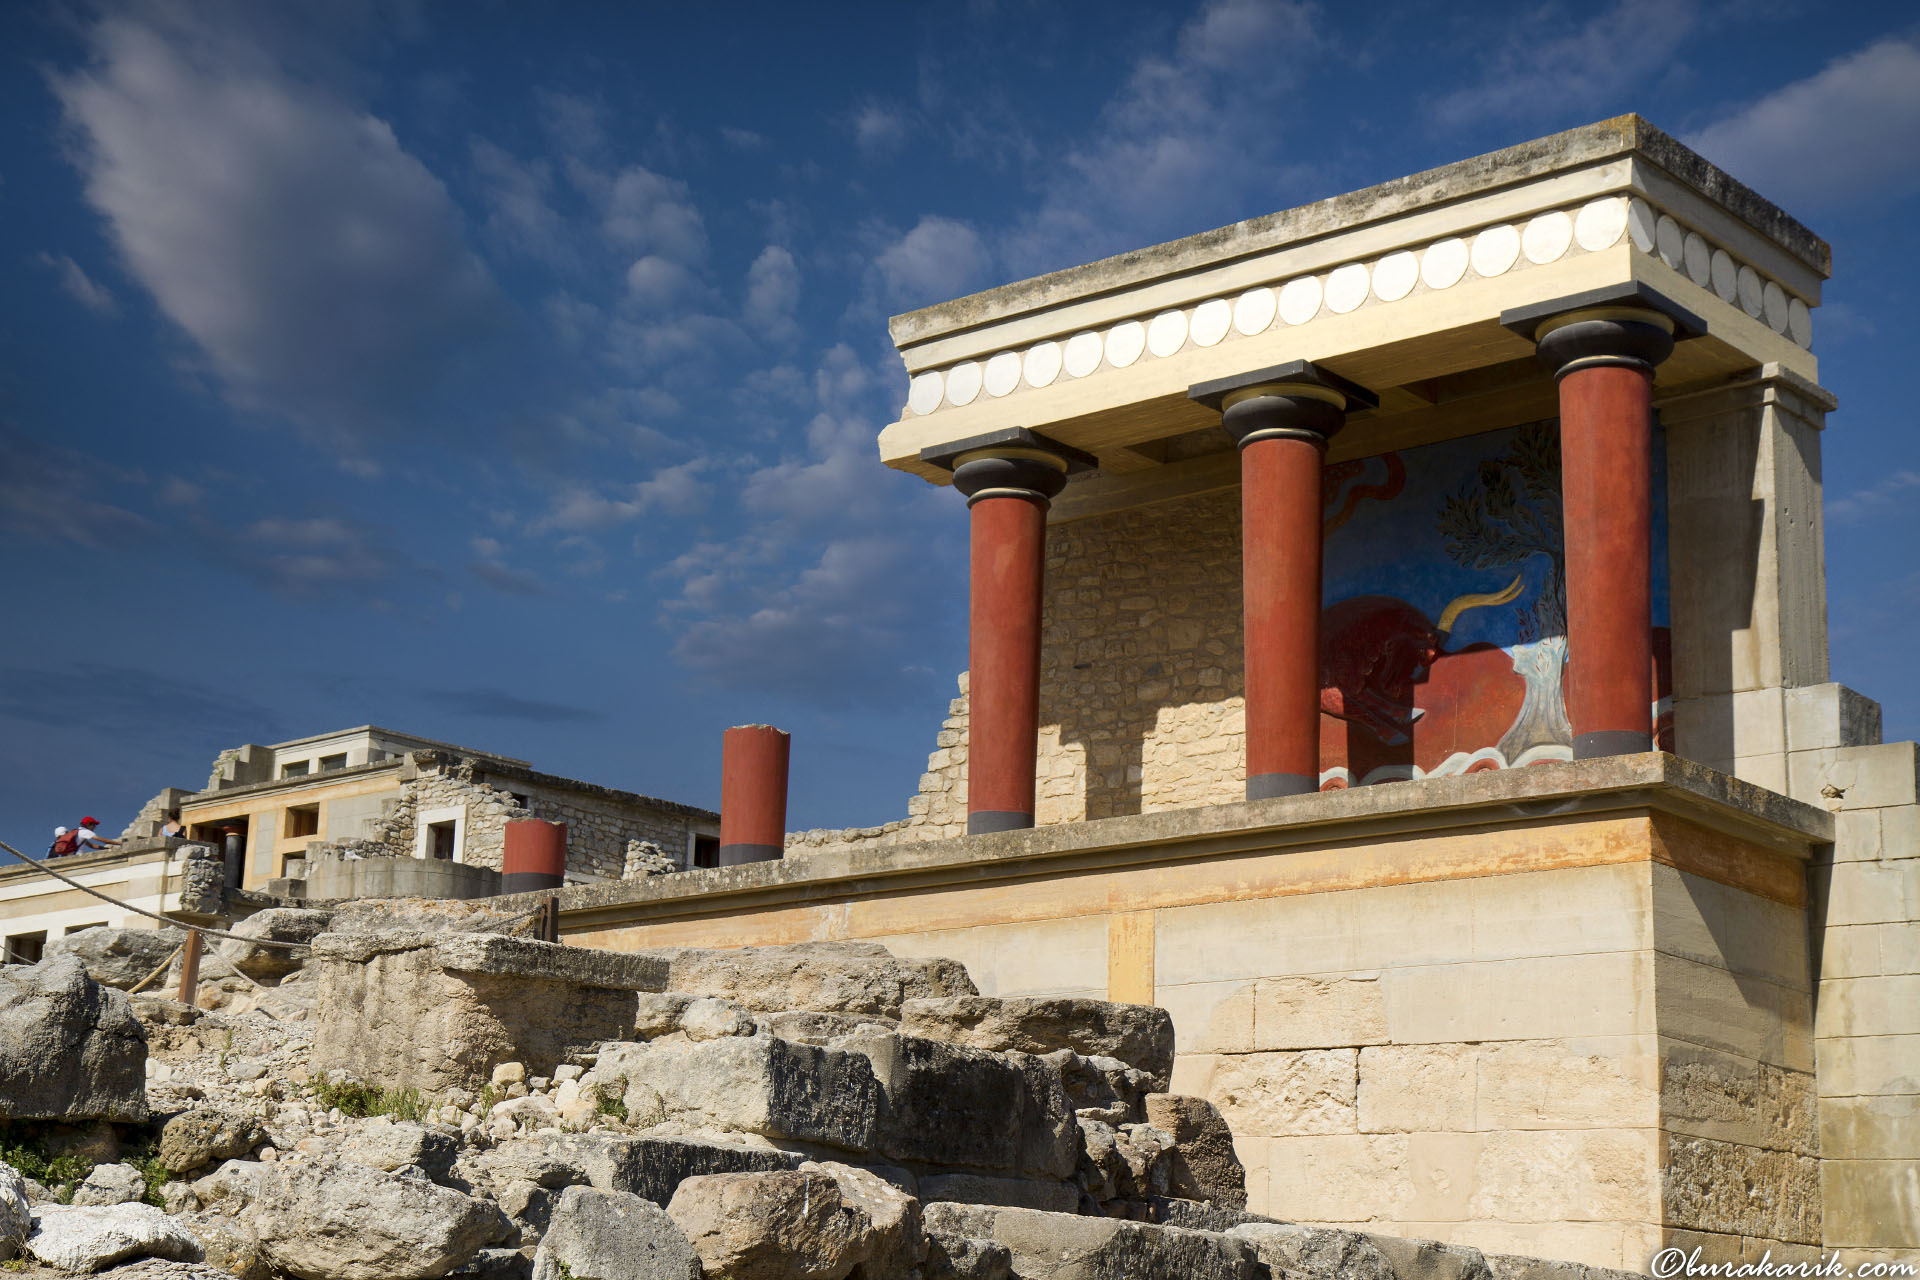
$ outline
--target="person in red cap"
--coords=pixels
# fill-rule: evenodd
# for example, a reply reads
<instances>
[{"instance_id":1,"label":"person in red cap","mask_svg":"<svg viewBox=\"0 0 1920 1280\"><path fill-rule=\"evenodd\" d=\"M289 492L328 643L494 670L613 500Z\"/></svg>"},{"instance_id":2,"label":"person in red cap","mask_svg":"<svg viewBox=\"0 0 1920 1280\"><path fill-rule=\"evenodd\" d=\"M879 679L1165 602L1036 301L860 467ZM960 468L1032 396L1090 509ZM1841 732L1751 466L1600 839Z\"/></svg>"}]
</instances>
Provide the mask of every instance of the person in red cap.
<instances>
[{"instance_id":1,"label":"person in red cap","mask_svg":"<svg viewBox=\"0 0 1920 1280\"><path fill-rule=\"evenodd\" d=\"M121 842L107 839L98 835L96 829L99 819L89 816L81 820L77 834L77 841L73 852L82 853L107 848Z\"/></svg>"}]
</instances>

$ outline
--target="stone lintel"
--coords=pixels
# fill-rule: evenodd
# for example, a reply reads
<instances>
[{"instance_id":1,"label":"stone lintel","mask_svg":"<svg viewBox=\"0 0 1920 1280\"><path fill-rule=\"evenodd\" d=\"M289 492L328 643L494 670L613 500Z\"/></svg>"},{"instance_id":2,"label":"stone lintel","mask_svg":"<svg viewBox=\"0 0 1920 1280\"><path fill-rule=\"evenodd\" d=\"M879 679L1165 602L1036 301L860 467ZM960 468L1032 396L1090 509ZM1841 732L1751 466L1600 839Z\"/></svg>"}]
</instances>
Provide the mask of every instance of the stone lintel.
<instances>
[{"instance_id":1,"label":"stone lintel","mask_svg":"<svg viewBox=\"0 0 1920 1280\"><path fill-rule=\"evenodd\" d=\"M560 893L563 926L576 930L608 928L661 915L706 914L899 889L1199 859L1479 828L1546 825L1584 816L1660 813L1802 863L1814 848L1832 841L1835 821L1828 813L1679 757L1657 752L1308 794L813 855L742 867L700 870L642 881L569 887ZM509 908L535 903L532 895L496 900Z\"/></svg>"}]
</instances>

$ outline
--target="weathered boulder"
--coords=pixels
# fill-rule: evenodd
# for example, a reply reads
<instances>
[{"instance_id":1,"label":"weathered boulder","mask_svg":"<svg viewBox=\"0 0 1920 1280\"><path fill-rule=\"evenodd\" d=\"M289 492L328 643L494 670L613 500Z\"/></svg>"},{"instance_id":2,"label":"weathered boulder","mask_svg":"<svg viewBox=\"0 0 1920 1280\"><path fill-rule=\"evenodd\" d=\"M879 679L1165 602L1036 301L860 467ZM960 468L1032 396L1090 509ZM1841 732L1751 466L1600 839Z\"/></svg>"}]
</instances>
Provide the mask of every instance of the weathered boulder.
<instances>
[{"instance_id":1,"label":"weathered boulder","mask_svg":"<svg viewBox=\"0 0 1920 1280\"><path fill-rule=\"evenodd\" d=\"M18 1254L32 1228L32 1217L26 1181L20 1173L10 1165L0 1162L0 1261L11 1259Z\"/></svg>"},{"instance_id":2,"label":"weathered boulder","mask_svg":"<svg viewBox=\"0 0 1920 1280\"><path fill-rule=\"evenodd\" d=\"M733 1174L691 1178L682 1183L666 1210L691 1243L707 1275L737 1280L841 1280L870 1256L874 1241L873 1225L863 1210L845 1200L835 1179L821 1172Z\"/></svg>"},{"instance_id":3,"label":"weathered boulder","mask_svg":"<svg viewBox=\"0 0 1920 1280\"><path fill-rule=\"evenodd\" d=\"M753 1036L756 1031L755 1021L746 1011L734 1002L713 997L698 997L691 1001L680 1019L680 1031L693 1041L703 1041L732 1036Z\"/></svg>"},{"instance_id":4,"label":"weathered boulder","mask_svg":"<svg viewBox=\"0 0 1920 1280\"><path fill-rule=\"evenodd\" d=\"M957 1236L928 1238L928 1254L922 1273L924 1280L1011 1280L1012 1255L1006 1247L989 1240Z\"/></svg>"},{"instance_id":5,"label":"weathered boulder","mask_svg":"<svg viewBox=\"0 0 1920 1280\"><path fill-rule=\"evenodd\" d=\"M134 1123L146 1119L145 1073L146 1035L123 993L94 982L79 957L66 953L36 965L0 967L0 1119L104 1119Z\"/></svg>"},{"instance_id":6,"label":"weathered boulder","mask_svg":"<svg viewBox=\"0 0 1920 1280\"><path fill-rule=\"evenodd\" d=\"M948 1201L969 1204L1026 1208L1061 1213L1075 1213L1081 1202L1081 1188L1076 1182L1002 1177L965 1172L921 1175L917 1182L922 1202Z\"/></svg>"},{"instance_id":7,"label":"weathered boulder","mask_svg":"<svg viewBox=\"0 0 1920 1280\"><path fill-rule=\"evenodd\" d=\"M1644 1280L1643 1274L1587 1264L1514 1255L1487 1254L1484 1259L1495 1280Z\"/></svg>"},{"instance_id":8,"label":"weathered boulder","mask_svg":"<svg viewBox=\"0 0 1920 1280\"><path fill-rule=\"evenodd\" d=\"M1116 1128L1101 1121L1079 1118L1082 1141L1078 1178L1090 1197L1099 1205L1112 1201L1146 1201L1149 1197L1165 1195L1169 1181L1168 1158L1174 1147L1170 1136L1150 1125L1140 1124Z\"/></svg>"},{"instance_id":9,"label":"weathered boulder","mask_svg":"<svg viewBox=\"0 0 1920 1280\"><path fill-rule=\"evenodd\" d=\"M154 1257L193 1262L202 1258L201 1245L189 1231L159 1209L142 1203L90 1207L43 1205L34 1208L32 1230L26 1244L29 1254L46 1265L67 1271L90 1272L124 1259Z\"/></svg>"},{"instance_id":10,"label":"weathered boulder","mask_svg":"<svg viewBox=\"0 0 1920 1280\"><path fill-rule=\"evenodd\" d=\"M392 1172L409 1167L419 1167L437 1181L448 1175L457 1153L457 1143L454 1137L414 1122L393 1121L363 1125L355 1129L332 1149L339 1159L385 1172Z\"/></svg>"},{"instance_id":11,"label":"weathered boulder","mask_svg":"<svg viewBox=\"0 0 1920 1280\"><path fill-rule=\"evenodd\" d=\"M143 1201L148 1188L144 1175L131 1165L123 1163L99 1164L74 1188L70 1203L81 1206L109 1206Z\"/></svg>"},{"instance_id":12,"label":"weathered boulder","mask_svg":"<svg viewBox=\"0 0 1920 1280\"><path fill-rule=\"evenodd\" d=\"M858 1153L875 1149L883 1103L872 1067L866 1055L765 1037L731 1037L700 1042L663 1040L615 1055L604 1055L584 1079L602 1088L624 1079L624 1102L630 1124L644 1126L670 1120L696 1127L756 1134L771 1138L824 1144Z\"/></svg>"},{"instance_id":13,"label":"weathered boulder","mask_svg":"<svg viewBox=\"0 0 1920 1280\"><path fill-rule=\"evenodd\" d=\"M158 1159L165 1168L174 1173L187 1173L210 1163L245 1156L265 1140L265 1133L256 1119L239 1112L213 1107L198 1107L170 1118L161 1129L158 1145Z\"/></svg>"},{"instance_id":14,"label":"weathered boulder","mask_svg":"<svg viewBox=\"0 0 1920 1280\"><path fill-rule=\"evenodd\" d=\"M1144 1099L1156 1087L1153 1076L1115 1058L1100 1056L1087 1057L1066 1048L1042 1055L1042 1059L1060 1073L1071 1106L1077 1115L1115 1125L1139 1122L1145 1119Z\"/></svg>"},{"instance_id":15,"label":"weathered boulder","mask_svg":"<svg viewBox=\"0 0 1920 1280\"><path fill-rule=\"evenodd\" d=\"M1248 1223L1231 1228L1227 1234L1249 1243L1276 1276L1284 1271L1327 1280L1396 1280L1393 1265L1365 1233L1275 1223Z\"/></svg>"},{"instance_id":16,"label":"weathered boulder","mask_svg":"<svg viewBox=\"0 0 1920 1280\"><path fill-rule=\"evenodd\" d=\"M1111 1057L1148 1073L1162 1091L1170 1081L1174 1055L1174 1030L1170 1014L1158 1007L1071 997L1001 998L969 994L937 999L913 998L906 1001L901 1011L903 1033L996 1051L1017 1051L1041 1055L1065 1048L1087 1057Z\"/></svg>"},{"instance_id":17,"label":"weathered boulder","mask_svg":"<svg viewBox=\"0 0 1920 1280\"><path fill-rule=\"evenodd\" d=\"M1226 1235L1107 1218L1045 1213L1032 1210L939 1203L926 1206L925 1229L935 1243L951 1249L956 1241L989 1240L1006 1248L1012 1256L1013 1273L1022 1280L1265 1280L1268 1273L1249 1243Z\"/></svg>"},{"instance_id":18,"label":"weathered boulder","mask_svg":"<svg viewBox=\"0 0 1920 1280\"><path fill-rule=\"evenodd\" d=\"M340 1068L353 1078L388 1088L415 1088L430 1096L485 1086L495 1065L518 1060L531 1075L551 1075L556 1067L601 1041L627 1037L636 1023L636 992L660 990L667 966L657 959L479 932L428 932L423 929L344 929L338 916L332 929L313 940L316 1008L312 1064L317 1073Z\"/></svg>"},{"instance_id":19,"label":"weathered boulder","mask_svg":"<svg viewBox=\"0 0 1920 1280\"><path fill-rule=\"evenodd\" d=\"M1246 1205L1245 1171L1235 1152L1232 1132L1214 1104L1202 1098L1154 1093L1144 1100L1148 1123L1171 1136L1174 1144L1169 1170L1169 1194L1183 1198L1213 1201L1239 1209Z\"/></svg>"},{"instance_id":20,"label":"weathered boulder","mask_svg":"<svg viewBox=\"0 0 1920 1280\"><path fill-rule=\"evenodd\" d=\"M49 941L44 952L45 959L66 954L76 956L83 962L90 977L100 984L124 990L137 984L150 975L185 941L186 933L179 929L125 928L95 927Z\"/></svg>"},{"instance_id":21,"label":"weathered boulder","mask_svg":"<svg viewBox=\"0 0 1920 1280\"><path fill-rule=\"evenodd\" d=\"M701 1258L666 1211L652 1202L630 1194L575 1186L567 1188L559 1199L533 1261L532 1280L701 1280Z\"/></svg>"},{"instance_id":22,"label":"weathered boulder","mask_svg":"<svg viewBox=\"0 0 1920 1280\"><path fill-rule=\"evenodd\" d=\"M841 1050L858 1052L870 1061L885 1102L876 1149L890 1160L1064 1179L1074 1172L1078 1151L1074 1122L1058 1073L1041 1060L1022 1053L1002 1054L873 1029L835 1042Z\"/></svg>"},{"instance_id":23,"label":"weathered boulder","mask_svg":"<svg viewBox=\"0 0 1920 1280\"><path fill-rule=\"evenodd\" d=\"M505 1142L461 1164L471 1177L497 1190L520 1180L552 1191L583 1183L599 1190L632 1193L664 1207L685 1178L710 1174L787 1171L798 1167L801 1157L776 1149L725 1144L681 1137L596 1134L541 1134Z\"/></svg>"},{"instance_id":24,"label":"weathered boulder","mask_svg":"<svg viewBox=\"0 0 1920 1280\"><path fill-rule=\"evenodd\" d=\"M272 908L258 912L235 925L230 932L245 938L277 943L307 944L329 927L334 917L332 911L297 908ZM241 972L254 979L265 980L280 978L300 968L306 962L306 952L290 950L287 946L265 946L256 942L226 939L219 943L217 952Z\"/></svg>"},{"instance_id":25,"label":"weathered boulder","mask_svg":"<svg viewBox=\"0 0 1920 1280\"><path fill-rule=\"evenodd\" d=\"M920 1202L871 1170L833 1162L807 1162L799 1171L824 1173L834 1179L845 1202L865 1214L872 1228L865 1260L862 1264L863 1274L876 1277L909 1276L913 1273L926 1253Z\"/></svg>"},{"instance_id":26,"label":"weathered boulder","mask_svg":"<svg viewBox=\"0 0 1920 1280\"><path fill-rule=\"evenodd\" d=\"M1492 1273L1484 1253L1471 1246L1414 1238L1365 1233L1367 1241L1390 1261L1396 1280L1491 1280Z\"/></svg>"},{"instance_id":27,"label":"weathered boulder","mask_svg":"<svg viewBox=\"0 0 1920 1280\"><path fill-rule=\"evenodd\" d=\"M256 1196L246 1208L246 1224L259 1242L262 1256L276 1269L303 1280L420 1280L442 1276L471 1258L480 1247L512 1231L496 1206L435 1184L423 1177L391 1174L343 1161L318 1160L264 1165Z\"/></svg>"},{"instance_id":28,"label":"weathered boulder","mask_svg":"<svg viewBox=\"0 0 1920 1280\"><path fill-rule=\"evenodd\" d=\"M672 948L639 953L659 958L669 965L664 990L694 995L723 997L749 1010L769 1013L796 1010L898 1017L905 1000L976 995L976 989L961 963L945 959L896 957L880 944L857 942L807 942L780 946L719 950Z\"/></svg>"},{"instance_id":29,"label":"weathered boulder","mask_svg":"<svg viewBox=\"0 0 1920 1280\"><path fill-rule=\"evenodd\" d=\"M770 1034L785 1039L826 1046L837 1039L869 1027L875 1027L886 1030L898 1030L898 1020L875 1014L846 1014L804 1010L795 1010L763 1015Z\"/></svg>"}]
</instances>

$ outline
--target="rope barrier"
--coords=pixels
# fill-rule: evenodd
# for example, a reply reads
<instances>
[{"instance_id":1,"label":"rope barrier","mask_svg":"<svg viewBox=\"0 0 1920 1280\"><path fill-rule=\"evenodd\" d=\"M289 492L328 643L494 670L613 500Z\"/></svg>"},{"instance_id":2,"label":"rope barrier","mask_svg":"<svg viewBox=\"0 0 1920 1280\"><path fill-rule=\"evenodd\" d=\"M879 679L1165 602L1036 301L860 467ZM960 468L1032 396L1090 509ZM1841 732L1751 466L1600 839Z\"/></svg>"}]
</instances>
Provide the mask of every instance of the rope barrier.
<instances>
[{"instance_id":1,"label":"rope barrier","mask_svg":"<svg viewBox=\"0 0 1920 1280\"><path fill-rule=\"evenodd\" d=\"M167 970L175 958L179 957L185 949L186 944L182 943L157 967L132 987L127 989L127 995L136 994Z\"/></svg>"}]
</instances>

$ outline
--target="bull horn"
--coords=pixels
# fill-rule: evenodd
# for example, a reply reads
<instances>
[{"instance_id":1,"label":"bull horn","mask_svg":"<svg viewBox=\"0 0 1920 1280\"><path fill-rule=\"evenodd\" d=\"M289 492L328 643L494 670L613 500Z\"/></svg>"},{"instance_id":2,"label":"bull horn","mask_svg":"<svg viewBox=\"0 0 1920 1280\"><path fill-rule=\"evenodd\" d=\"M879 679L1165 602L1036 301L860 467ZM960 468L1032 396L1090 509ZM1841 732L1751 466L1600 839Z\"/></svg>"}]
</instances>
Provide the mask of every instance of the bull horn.
<instances>
[{"instance_id":1,"label":"bull horn","mask_svg":"<svg viewBox=\"0 0 1920 1280\"><path fill-rule=\"evenodd\" d=\"M1505 588L1498 592L1465 594L1456 598L1445 607L1436 625L1436 629L1443 634L1450 634L1459 616L1468 609L1505 604L1516 598L1522 592L1524 575L1516 575L1515 579Z\"/></svg>"}]
</instances>

